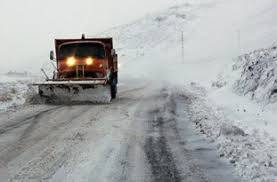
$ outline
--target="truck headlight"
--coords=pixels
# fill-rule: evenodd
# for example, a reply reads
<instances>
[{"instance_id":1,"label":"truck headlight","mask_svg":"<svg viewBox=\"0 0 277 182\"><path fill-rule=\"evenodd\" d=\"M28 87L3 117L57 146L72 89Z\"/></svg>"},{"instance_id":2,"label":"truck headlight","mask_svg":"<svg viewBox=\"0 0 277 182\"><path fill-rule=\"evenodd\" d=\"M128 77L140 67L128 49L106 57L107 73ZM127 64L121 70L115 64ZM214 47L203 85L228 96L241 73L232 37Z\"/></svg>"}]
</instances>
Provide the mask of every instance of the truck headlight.
<instances>
[{"instance_id":1,"label":"truck headlight","mask_svg":"<svg viewBox=\"0 0 277 182\"><path fill-rule=\"evenodd\" d=\"M67 57L66 63L68 67L71 67L75 65L76 64L76 60L73 56L68 58Z\"/></svg>"},{"instance_id":2,"label":"truck headlight","mask_svg":"<svg viewBox=\"0 0 277 182\"><path fill-rule=\"evenodd\" d=\"M90 56L89 58L88 58L85 60L87 65L92 65L94 61Z\"/></svg>"}]
</instances>

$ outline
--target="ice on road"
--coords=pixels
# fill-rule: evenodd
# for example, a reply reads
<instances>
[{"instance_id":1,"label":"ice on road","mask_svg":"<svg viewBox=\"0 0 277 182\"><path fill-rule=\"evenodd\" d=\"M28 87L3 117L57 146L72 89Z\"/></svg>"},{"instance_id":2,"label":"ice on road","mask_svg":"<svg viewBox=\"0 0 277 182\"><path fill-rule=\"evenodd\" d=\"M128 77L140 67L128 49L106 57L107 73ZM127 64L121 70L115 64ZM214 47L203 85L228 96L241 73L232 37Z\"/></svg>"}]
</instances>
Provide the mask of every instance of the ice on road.
<instances>
[{"instance_id":1,"label":"ice on road","mask_svg":"<svg viewBox=\"0 0 277 182\"><path fill-rule=\"evenodd\" d=\"M127 83L120 86L119 97L110 104L96 105L33 105L25 106L17 112L8 112L0 114L0 181L91 181L117 181L151 181L155 182L184 181L239 181L233 172L233 168L226 162L219 158L213 143L197 132L189 119L188 106L190 102L190 98L180 94L176 90L169 87L155 86L151 83L131 85Z\"/></svg>"}]
</instances>

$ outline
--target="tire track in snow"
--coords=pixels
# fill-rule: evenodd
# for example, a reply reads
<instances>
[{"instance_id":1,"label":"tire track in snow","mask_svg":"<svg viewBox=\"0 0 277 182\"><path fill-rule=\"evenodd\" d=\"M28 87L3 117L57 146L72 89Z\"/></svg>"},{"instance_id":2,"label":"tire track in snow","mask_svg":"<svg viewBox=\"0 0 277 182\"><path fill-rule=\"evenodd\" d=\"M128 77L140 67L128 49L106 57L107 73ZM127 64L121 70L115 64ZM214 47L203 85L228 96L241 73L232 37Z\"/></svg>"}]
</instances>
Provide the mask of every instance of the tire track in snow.
<instances>
[{"instance_id":1,"label":"tire track in snow","mask_svg":"<svg viewBox=\"0 0 277 182\"><path fill-rule=\"evenodd\" d=\"M28 116L28 120L23 120L21 125L20 121L15 128L9 128L11 131L11 129L15 129L27 124L30 124L23 132L17 141L14 142L7 147L9 148L4 148L1 152L0 157L0 161L1 161L5 164L12 160L12 159L16 157L26 150L28 147L26 146L33 146L48 136L54 133L54 131L59 129L63 126L70 123L76 119L81 115L86 112L90 109L89 107L82 111L72 115L67 118L62 122L57 122L57 124L51 127L51 132L43 132L38 135L34 137L32 137L32 132L36 129L36 125L37 125L41 122L48 122L44 120L49 114L56 112L60 112L56 109L64 109L64 107L60 106L62 107L57 107L44 111L41 112L33 116L29 117Z\"/></svg>"},{"instance_id":2,"label":"tire track in snow","mask_svg":"<svg viewBox=\"0 0 277 182\"><path fill-rule=\"evenodd\" d=\"M145 149L146 155L150 164L154 180L152 181L157 182L168 182L172 181L176 182L180 182L181 180L177 167L174 162L173 156L172 155L168 148L167 143L165 137L160 137L157 139L153 139L155 138L151 137L146 140Z\"/></svg>"},{"instance_id":3,"label":"tire track in snow","mask_svg":"<svg viewBox=\"0 0 277 182\"><path fill-rule=\"evenodd\" d=\"M130 145L128 144L127 144L125 152L125 155L124 155L126 158L120 161L121 167L122 169L119 182L124 182L128 181L128 174L130 163L128 160L130 154L129 153L130 149Z\"/></svg>"},{"instance_id":4,"label":"tire track in snow","mask_svg":"<svg viewBox=\"0 0 277 182\"><path fill-rule=\"evenodd\" d=\"M166 138L164 125L166 121L162 116L163 113L162 108L153 108L153 110L148 112L149 118L153 118L149 121L150 127L150 132L149 130L150 136L146 140L144 148L146 156L150 165L154 182L178 182L182 181L179 171L176 164L172 153L168 144L167 138ZM168 94L163 94L156 99L165 100Z\"/></svg>"},{"instance_id":5,"label":"tire track in snow","mask_svg":"<svg viewBox=\"0 0 277 182\"><path fill-rule=\"evenodd\" d=\"M181 137L177 121L178 111L177 105L175 101L181 99L175 94L168 93L168 90L164 89L161 95L156 96L155 100L161 102L154 105L148 113L148 127L149 125L148 136L145 142L144 150L150 166L152 173L152 178L153 182L170 182L193 181L205 182L209 181L205 173L200 166L194 163L194 159L191 155L191 151L188 150L184 147L185 139Z\"/></svg>"},{"instance_id":6,"label":"tire track in snow","mask_svg":"<svg viewBox=\"0 0 277 182\"><path fill-rule=\"evenodd\" d=\"M34 160L29 161L27 165L20 170L20 172L15 175L12 179L16 180L17 179L26 179L25 182L29 178L35 179L39 181L49 181L54 174L66 163L72 151L71 145L74 143L68 143L64 145L62 151L59 146L60 145L55 144L55 139L60 138L60 133L67 133L62 130L66 130L66 128L60 128L63 127L71 126L73 121L78 121L77 119L84 114L88 112L91 108L90 106L84 105L86 107L79 106L73 110L76 112L72 116L68 117L62 122L57 125L53 126L54 130L53 128L49 137L48 134L41 139L40 144L44 143L47 148L40 153ZM72 108L66 106L66 109L71 110ZM42 140L46 137L48 137L47 140ZM97 110L96 113L97 114L101 111Z\"/></svg>"},{"instance_id":7,"label":"tire track in snow","mask_svg":"<svg viewBox=\"0 0 277 182\"><path fill-rule=\"evenodd\" d=\"M29 123L34 121L35 120L39 119L39 118L44 116L42 115L49 114L49 112L59 109L61 107L56 107L54 108L48 109L40 112L34 115L27 117L22 120L17 121L12 123L13 124L8 124L0 126L0 135L4 134L14 129L16 129L24 125L29 124Z\"/></svg>"}]
</instances>

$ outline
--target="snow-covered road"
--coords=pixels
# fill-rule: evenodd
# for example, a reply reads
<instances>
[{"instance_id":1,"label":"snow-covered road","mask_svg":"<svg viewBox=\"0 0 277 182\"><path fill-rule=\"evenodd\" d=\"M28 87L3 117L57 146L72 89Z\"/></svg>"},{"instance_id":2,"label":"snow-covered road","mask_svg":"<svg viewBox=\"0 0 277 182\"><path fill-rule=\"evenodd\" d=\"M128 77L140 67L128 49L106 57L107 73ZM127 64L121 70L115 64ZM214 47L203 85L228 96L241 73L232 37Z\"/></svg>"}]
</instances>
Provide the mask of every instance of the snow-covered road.
<instances>
[{"instance_id":1,"label":"snow-covered road","mask_svg":"<svg viewBox=\"0 0 277 182\"><path fill-rule=\"evenodd\" d=\"M0 173L1 181L106 181L225 181L239 181L233 174L233 170L231 166L219 158L214 145L202 135L198 133L190 120L187 107L190 102L190 98L179 94L169 87L154 86L150 83L131 86L126 83L120 87L119 99L108 105L33 105L25 106L16 112L8 112L0 114Z\"/></svg>"}]
</instances>

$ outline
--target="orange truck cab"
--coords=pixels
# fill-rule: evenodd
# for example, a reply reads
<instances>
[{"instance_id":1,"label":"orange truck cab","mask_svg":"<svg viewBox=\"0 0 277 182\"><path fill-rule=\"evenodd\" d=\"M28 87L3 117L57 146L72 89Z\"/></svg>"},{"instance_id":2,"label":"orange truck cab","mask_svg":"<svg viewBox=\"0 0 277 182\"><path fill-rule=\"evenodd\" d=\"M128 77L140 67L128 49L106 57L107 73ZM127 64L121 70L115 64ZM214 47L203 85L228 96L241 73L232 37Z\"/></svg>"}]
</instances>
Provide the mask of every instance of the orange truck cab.
<instances>
[{"instance_id":1,"label":"orange truck cab","mask_svg":"<svg viewBox=\"0 0 277 182\"><path fill-rule=\"evenodd\" d=\"M117 55L113 47L113 43L112 38L92 38L86 39L83 34L82 39L56 39L55 42L56 57L57 63L57 72L56 79L62 80L79 79L83 80L90 79L104 79L111 76L117 79L118 66L117 59ZM53 52L51 52L50 57L53 61Z\"/></svg>"}]
</instances>

